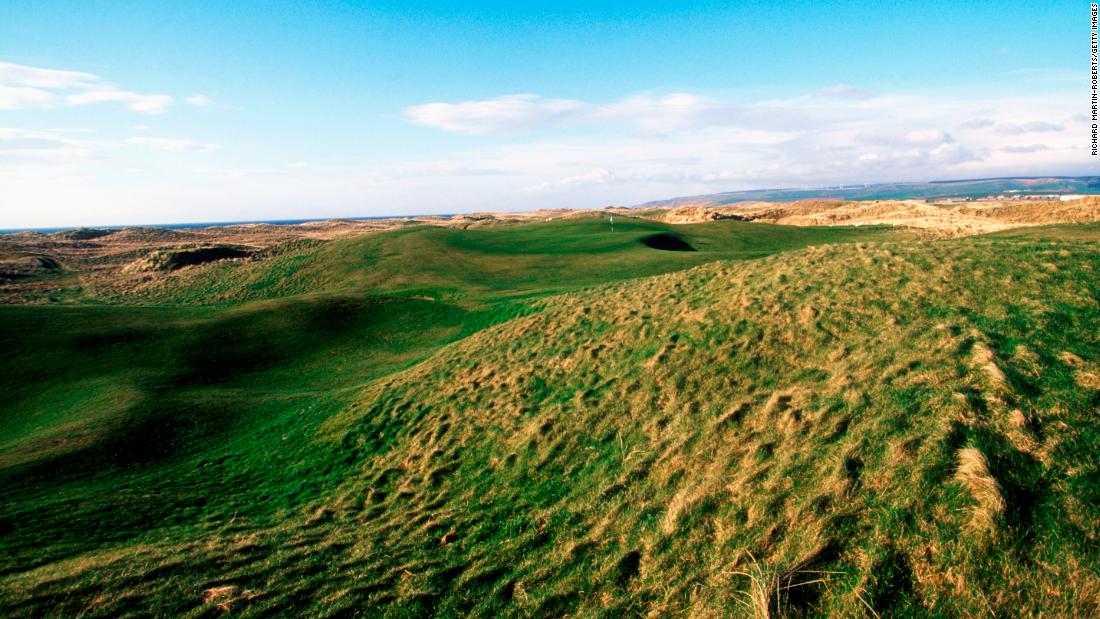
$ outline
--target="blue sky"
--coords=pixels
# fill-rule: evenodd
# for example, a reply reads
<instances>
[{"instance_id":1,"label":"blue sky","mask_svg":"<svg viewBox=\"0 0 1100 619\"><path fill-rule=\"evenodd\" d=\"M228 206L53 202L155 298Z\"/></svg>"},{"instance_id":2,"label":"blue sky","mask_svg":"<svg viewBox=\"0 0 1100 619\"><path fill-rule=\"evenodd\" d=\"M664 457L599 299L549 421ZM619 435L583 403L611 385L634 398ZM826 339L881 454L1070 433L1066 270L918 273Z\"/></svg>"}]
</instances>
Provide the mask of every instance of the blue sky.
<instances>
[{"instance_id":1,"label":"blue sky","mask_svg":"<svg viewBox=\"0 0 1100 619\"><path fill-rule=\"evenodd\" d=\"M1095 173L1099 169L1088 153L1088 4L1080 2L899 3L485 2L63 2L6 0L0 11L0 228L19 227L382 215L632 204L661 197L747 188L1008 175Z\"/></svg>"}]
</instances>

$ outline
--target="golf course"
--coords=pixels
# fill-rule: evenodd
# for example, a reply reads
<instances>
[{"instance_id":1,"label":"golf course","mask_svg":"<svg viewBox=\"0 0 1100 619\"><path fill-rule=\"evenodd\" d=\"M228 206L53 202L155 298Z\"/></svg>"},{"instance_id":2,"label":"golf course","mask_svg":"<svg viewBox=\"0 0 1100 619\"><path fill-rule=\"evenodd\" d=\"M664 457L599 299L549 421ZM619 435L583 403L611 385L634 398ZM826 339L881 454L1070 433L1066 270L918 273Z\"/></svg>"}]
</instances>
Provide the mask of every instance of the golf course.
<instances>
[{"instance_id":1,"label":"golf course","mask_svg":"<svg viewBox=\"0 0 1100 619\"><path fill-rule=\"evenodd\" d=\"M891 226L790 226L730 220L678 225L630 216L589 215L469 228L414 225L322 242L300 243L262 257L187 266L154 285L85 287L69 269L36 277L54 282L54 294L0 307L0 615L25 617L524 616L1069 616L1100 612L1100 416L1100 223L1054 224L942 240Z\"/></svg>"}]
</instances>

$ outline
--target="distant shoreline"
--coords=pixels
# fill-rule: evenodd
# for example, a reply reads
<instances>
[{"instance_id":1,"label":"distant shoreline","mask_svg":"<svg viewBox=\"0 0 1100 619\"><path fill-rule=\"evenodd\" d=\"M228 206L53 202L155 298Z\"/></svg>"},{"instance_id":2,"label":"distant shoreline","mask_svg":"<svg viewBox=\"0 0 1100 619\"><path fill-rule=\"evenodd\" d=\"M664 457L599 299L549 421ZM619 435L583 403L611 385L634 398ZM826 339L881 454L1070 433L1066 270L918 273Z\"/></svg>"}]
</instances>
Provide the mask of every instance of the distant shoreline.
<instances>
[{"instance_id":1,"label":"distant shoreline","mask_svg":"<svg viewBox=\"0 0 1100 619\"><path fill-rule=\"evenodd\" d=\"M22 232L54 233L65 231L83 229L121 230L129 228L188 229L194 229L246 225L297 225L309 223L340 220L353 221L370 221L427 218L453 218L455 214L432 214L426 215L361 216L357 217L329 217L298 219L272 220L254 220L176 223L104 225L66 226L50 227L20 228L6 228L0 229L0 234L12 234Z\"/></svg>"}]
</instances>

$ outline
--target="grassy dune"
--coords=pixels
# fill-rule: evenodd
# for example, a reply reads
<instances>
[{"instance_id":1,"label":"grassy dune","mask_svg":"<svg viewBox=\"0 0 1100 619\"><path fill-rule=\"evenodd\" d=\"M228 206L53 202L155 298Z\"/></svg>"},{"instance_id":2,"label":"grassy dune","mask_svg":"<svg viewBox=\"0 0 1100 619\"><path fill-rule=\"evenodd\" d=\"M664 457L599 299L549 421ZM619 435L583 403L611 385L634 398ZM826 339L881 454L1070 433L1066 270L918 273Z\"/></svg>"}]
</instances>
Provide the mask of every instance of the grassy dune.
<instances>
[{"instance_id":1,"label":"grassy dune","mask_svg":"<svg viewBox=\"0 0 1100 619\"><path fill-rule=\"evenodd\" d=\"M647 221L568 221L466 231L419 228L333 243L269 261L193 268L167 287L117 299L156 307L4 307L0 411L0 614L20 616L218 615L453 616L858 616L1074 615L1100 613L1100 417L1099 228L1083 224L947 241L918 241L883 229L797 228L726 222L674 227ZM661 250L672 235L696 251Z\"/></svg>"}]
</instances>

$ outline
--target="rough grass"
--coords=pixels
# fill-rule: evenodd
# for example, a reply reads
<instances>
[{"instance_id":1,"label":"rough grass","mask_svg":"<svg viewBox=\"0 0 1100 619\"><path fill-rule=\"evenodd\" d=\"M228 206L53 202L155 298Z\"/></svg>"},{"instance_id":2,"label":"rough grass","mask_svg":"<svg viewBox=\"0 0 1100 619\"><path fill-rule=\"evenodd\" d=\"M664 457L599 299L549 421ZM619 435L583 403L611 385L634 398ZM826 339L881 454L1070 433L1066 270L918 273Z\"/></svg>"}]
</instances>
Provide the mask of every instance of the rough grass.
<instances>
[{"instance_id":1,"label":"rough grass","mask_svg":"<svg viewBox=\"0 0 1100 619\"><path fill-rule=\"evenodd\" d=\"M976 504L973 511L972 526L979 534L994 533L1006 509L1006 504L1002 494L1000 485L990 472L988 461L979 448L965 448L958 451L958 466L955 477L970 491Z\"/></svg>"},{"instance_id":2,"label":"rough grass","mask_svg":"<svg viewBox=\"0 0 1100 619\"><path fill-rule=\"evenodd\" d=\"M25 418L38 391L115 375L150 394L124 416L131 430L70 452L69 469L57 469L63 453L3 468L0 613L14 616L270 615L371 616L961 616L1090 616L1100 612L1100 482L1098 389L1079 375L1100 368L1099 254L1092 240L1052 238L1044 235L795 247L752 260L701 260L680 271L582 288L548 273L544 293L525 303L507 300L533 291L467 276L448 302L404 298L395 305L323 295L224 310L101 308L98 320L76 321L85 308L13 308L6 324L43 327L4 331L9 385L28 384L4 410L5 418ZM593 260L594 244L570 237L553 250L560 256L576 246L575 263ZM433 277L409 271L402 286L436 286ZM24 419L15 445L41 435ZM57 382L41 379L50 368L68 368Z\"/></svg>"}]
</instances>

